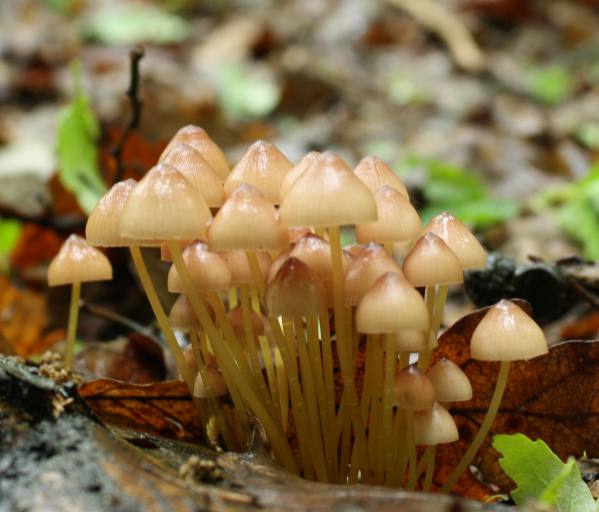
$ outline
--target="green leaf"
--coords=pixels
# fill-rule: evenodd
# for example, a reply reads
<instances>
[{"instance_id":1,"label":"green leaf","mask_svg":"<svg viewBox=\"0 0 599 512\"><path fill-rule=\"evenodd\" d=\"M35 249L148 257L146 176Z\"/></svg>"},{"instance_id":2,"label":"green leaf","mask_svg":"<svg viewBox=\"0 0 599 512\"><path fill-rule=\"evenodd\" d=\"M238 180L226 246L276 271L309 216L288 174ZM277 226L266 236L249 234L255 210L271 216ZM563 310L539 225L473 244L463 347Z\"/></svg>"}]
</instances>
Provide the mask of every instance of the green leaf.
<instances>
[{"instance_id":1,"label":"green leaf","mask_svg":"<svg viewBox=\"0 0 599 512\"><path fill-rule=\"evenodd\" d=\"M568 98L572 93L574 89L574 82L573 75L564 68L556 65L545 67L535 67L525 70L525 80L530 93L537 99L542 102L553 105L561 102Z\"/></svg>"},{"instance_id":2,"label":"green leaf","mask_svg":"<svg viewBox=\"0 0 599 512\"><path fill-rule=\"evenodd\" d=\"M503 457L499 459L499 464L505 472L518 486L511 495L517 505L521 505L528 499L535 499L542 500L556 507L559 512L592 512L596 511L596 505L589 489L582 479L579 469L572 459L565 465L552 451L547 444L541 440L533 441L521 433L513 435L496 435L493 439L493 447L500 452Z\"/></svg>"},{"instance_id":3,"label":"green leaf","mask_svg":"<svg viewBox=\"0 0 599 512\"><path fill-rule=\"evenodd\" d=\"M22 228L22 223L14 219L0 219L0 272L5 273L9 270L9 264L10 258L14 249L15 248L20 236Z\"/></svg>"},{"instance_id":4,"label":"green leaf","mask_svg":"<svg viewBox=\"0 0 599 512\"><path fill-rule=\"evenodd\" d=\"M59 170L59 178L64 187L75 195L78 203L84 212L89 214L99 199L106 191L106 187L101 178L98 166L98 154L96 144L99 133L99 127L95 116L89 105L89 101L82 91L79 82L79 73L77 65L73 65L73 72L75 84L75 95L71 103L60 111L59 116L56 147Z\"/></svg>"},{"instance_id":5,"label":"green leaf","mask_svg":"<svg viewBox=\"0 0 599 512\"><path fill-rule=\"evenodd\" d=\"M228 116L234 119L262 118L271 113L278 104L280 97L280 89L278 85L266 70L260 70L241 64L234 63L221 67L217 76L217 88L219 104Z\"/></svg>"},{"instance_id":6,"label":"green leaf","mask_svg":"<svg viewBox=\"0 0 599 512\"><path fill-rule=\"evenodd\" d=\"M190 31L187 22L179 16L146 4L125 4L123 5L112 5L94 12L85 22L83 26L83 33L86 37L110 44L119 45L130 45L148 42L160 44L165 44L181 42L189 35Z\"/></svg>"}]
</instances>

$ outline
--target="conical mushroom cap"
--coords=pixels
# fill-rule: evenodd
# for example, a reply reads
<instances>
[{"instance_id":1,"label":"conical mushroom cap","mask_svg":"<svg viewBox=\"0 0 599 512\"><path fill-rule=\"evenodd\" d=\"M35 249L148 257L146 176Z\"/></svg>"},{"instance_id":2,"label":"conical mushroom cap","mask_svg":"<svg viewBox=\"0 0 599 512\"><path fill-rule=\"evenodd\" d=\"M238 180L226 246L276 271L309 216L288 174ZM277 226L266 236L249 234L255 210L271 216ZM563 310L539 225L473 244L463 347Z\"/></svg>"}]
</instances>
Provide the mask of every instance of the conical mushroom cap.
<instances>
[{"instance_id":1,"label":"conical mushroom cap","mask_svg":"<svg viewBox=\"0 0 599 512\"><path fill-rule=\"evenodd\" d=\"M49 286L57 286L75 283L108 280L112 279L112 268L110 262L102 252L88 244L85 239L77 235L72 234L65 240L58 253L50 263L47 273L47 278Z\"/></svg>"},{"instance_id":2,"label":"conical mushroom cap","mask_svg":"<svg viewBox=\"0 0 599 512\"><path fill-rule=\"evenodd\" d=\"M289 259L291 251L292 251L293 247L290 247L280 253L272 262L270 266L267 278L267 283L270 283L275 277L277 273L283 264Z\"/></svg>"},{"instance_id":3,"label":"conical mushroom cap","mask_svg":"<svg viewBox=\"0 0 599 512\"><path fill-rule=\"evenodd\" d=\"M191 125L187 125L178 130L162 153L159 160L162 161L174 146L180 143L190 146L201 154L210 165L223 182L229 173L229 165L222 151L203 129L197 126Z\"/></svg>"},{"instance_id":4,"label":"conical mushroom cap","mask_svg":"<svg viewBox=\"0 0 599 512\"><path fill-rule=\"evenodd\" d=\"M197 375L194 387L194 396L198 398L208 398L221 396L227 393L227 387L223 376L219 369L211 366L209 366L203 370L205 381L200 372Z\"/></svg>"},{"instance_id":5,"label":"conical mushroom cap","mask_svg":"<svg viewBox=\"0 0 599 512\"><path fill-rule=\"evenodd\" d=\"M184 294L180 294L172 306L170 311L169 318L172 328L183 332L196 331L203 331L203 328L194 312L188 297Z\"/></svg>"},{"instance_id":6,"label":"conical mushroom cap","mask_svg":"<svg viewBox=\"0 0 599 512\"><path fill-rule=\"evenodd\" d=\"M232 279L232 285L245 284L254 284L254 279L250 269L245 251L234 250L236 251L227 251L220 253L231 273ZM271 256L266 252L257 252L256 256L261 273L263 282L266 282L272 260Z\"/></svg>"},{"instance_id":7,"label":"conical mushroom cap","mask_svg":"<svg viewBox=\"0 0 599 512\"><path fill-rule=\"evenodd\" d=\"M507 300L502 300L489 309L472 334L471 343L471 355L473 359L489 361L504 361L527 360L548 353L547 342L541 328L520 308L515 304Z\"/></svg>"},{"instance_id":8,"label":"conical mushroom cap","mask_svg":"<svg viewBox=\"0 0 599 512\"><path fill-rule=\"evenodd\" d=\"M404 260L403 267L404 276L416 287L454 284L463 282L463 271L459 259L437 235L429 232L422 236L412 248Z\"/></svg>"},{"instance_id":9,"label":"conical mushroom cap","mask_svg":"<svg viewBox=\"0 0 599 512\"><path fill-rule=\"evenodd\" d=\"M409 195L404 185L394 172L388 167L386 163L377 157L370 155L365 157L359 162L354 171L357 177L364 182L373 195L383 186L388 186L398 191L405 199L409 201Z\"/></svg>"},{"instance_id":10,"label":"conical mushroom cap","mask_svg":"<svg viewBox=\"0 0 599 512\"><path fill-rule=\"evenodd\" d=\"M345 276L344 288L345 306L353 306L357 305L376 280L381 276L388 272L394 272L401 274L401 269L397 264L380 245L372 243L365 246L361 246L358 254L348 266Z\"/></svg>"},{"instance_id":11,"label":"conical mushroom cap","mask_svg":"<svg viewBox=\"0 0 599 512\"><path fill-rule=\"evenodd\" d=\"M309 234L313 234L313 232L310 228L304 227L293 227L289 228L288 227L289 244L293 244L297 243L300 239Z\"/></svg>"},{"instance_id":12,"label":"conical mushroom cap","mask_svg":"<svg viewBox=\"0 0 599 512\"><path fill-rule=\"evenodd\" d=\"M193 346L194 345L188 344L183 350L183 355L193 374L198 374L198 363ZM212 367L217 367L216 359L212 353L208 351L208 361L205 362L205 366Z\"/></svg>"},{"instance_id":13,"label":"conical mushroom cap","mask_svg":"<svg viewBox=\"0 0 599 512\"><path fill-rule=\"evenodd\" d=\"M122 236L137 240L148 240L195 239L200 238L203 233L205 225L211 218L210 210L200 192L175 169L165 164L160 164L148 172L145 176L131 192L121 215L120 230Z\"/></svg>"},{"instance_id":14,"label":"conical mushroom cap","mask_svg":"<svg viewBox=\"0 0 599 512\"><path fill-rule=\"evenodd\" d=\"M86 225L86 239L89 244L93 246L110 247L117 247L128 246L132 244L132 240L123 237L120 233L120 217L126 202L131 192L138 183L132 179L128 179L114 184L99 201L91 212Z\"/></svg>"},{"instance_id":15,"label":"conical mushroom cap","mask_svg":"<svg viewBox=\"0 0 599 512\"><path fill-rule=\"evenodd\" d=\"M223 203L225 199L225 193L221 179L210 165L201 154L190 146L183 144L176 144L166 155L162 161L178 170L189 182L197 188L204 198L209 207L220 207Z\"/></svg>"},{"instance_id":16,"label":"conical mushroom cap","mask_svg":"<svg viewBox=\"0 0 599 512\"><path fill-rule=\"evenodd\" d=\"M376 242L382 243L387 242L399 242L413 240L419 236L422 229L420 217L408 200L397 190L388 186L384 186L377 190L374 196L376 202L378 219L373 222L356 224L356 238L359 243Z\"/></svg>"},{"instance_id":17,"label":"conical mushroom cap","mask_svg":"<svg viewBox=\"0 0 599 512\"><path fill-rule=\"evenodd\" d=\"M245 342L245 329L243 315L243 308L239 305L238 305L227 312L227 318L237 338ZM267 320L263 315L251 309L250 314L250 321L252 328L252 332L254 337L265 335Z\"/></svg>"},{"instance_id":18,"label":"conical mushroom cap","mask_svg":"<svg viewBox=\"0 0 599 512\"><path fill-rule=\"evenodd\" d=\"M466 401L472 399L472 387L468 378L461 368L450 360L446 358L443 358L428 370L427 375L434 386L437 400L441 403Z\"/></svg>"},{"instance_id":19,"label":"conical mushroom cap","mask_svg":"<svg viewBox=\"0 0 599 512\"><path fill-rule=\"evenodd\" d=\"M427 331L420 329L405 329L400 331L395 335L396 345L396 350L399 352L421 352L427 347Z\"/></svg>"},{"instance_id":20,"label":"conical mushroom cap","mask_svg":"<svg viewBox=\"0 0 599 512\"><path fill-rule=\"evenodd\" d=\"M397 372L394 391L395 393L395 403L400 407L409 410L415 411L428 410L432 409L435 401L435 392L432 384L425 374L419 370L416 366L412 365Z\"/></svg>"},{"instance_id":21,"label":"conical mushroom cap","mask_svg":"<svg viewBox=\"0 0 599 512\"><path fill-rule=\"evenodd\" d=\"M287 228L281 224L276 209L257 188L243 183L229 197L208 227L208 240L211 248L218 251L235 250L258 251L269 250L276 251L284 249L288 246L289 241Z\"/></svg>"},{"instance_id":22,"label":"conical mushroom cap","mask_svg":"<svg viewBox=\"0 0 599 512\"><path fill-rule=\"evenodd\" d=\"M373 196L363 183L352 172L348 165L335 153L328 151L321 154L295 182L289 189L280 207L281 220L288 226L329 226L353 224L361 222L370 222L376 220L376 204Z\"/></svg>"},{"instance_id":23,"label":"conical mushroom cap","mask_svg":"<svg viewBox=\"0 0 599 512\"><path fill-rule=\"evenodd\" d=\"M203 291L228 289L232 284L231 278L231 273L225 261L219 254L209 251L205 243L197 242L186 247L182 253L183 259L188 270L194 285L199 290ZM168 290L173 293L183 293L185 290L175 265L172 265L168 274Z\"/></svg>"},{"instance_id":24,"label":"conical mushroom cap","mask_svg":"<svg viewBox=\"0 0 599 512\"><path fill-rule=\"evenodd\" d=\"M431 410L423 411L418 411L414 413L414 427L415 441L417 445L422 445L433 446L438 444L451 443L459 440L459 435L457 427L450 413L441 405L437 401Z\"/></svg>"},{"instance_id":25,"label":"conical mushroom cap","mask_svg":"<svg viewBox=\"0 0 599 512\"><path fill-rule=\"evenodd\" d=\"M439 236L458 258L464 270L484 268L486 261L486 252L476 238L465 225L452 215L446 212L444 212L431 219L425 228L425 232L431 232Z\"/></svg>"},{"instance_id":26,"label":"conical mushroom cap","mask_svg":"<svg viewBox=\"0 0 599 512\"><path fill-rule=\"evenodd\" d=\"M294 318L320 314L319 313L324 305L324 295L323 290L318 280L307 265L297 258L290 257L283 264L266 290L266 303L269 314L275 316L282 316Z\"/></svg>"},{"instance_id":27,"label":"conical mushroom cap","mask_svg":"<svg viewBox=\"0 0 599 512\"><path fill-rule=\"evenodd\" d=\"M325 293L325 301L328 306L333 305L333 283L331 257L331 249L329 243L316 235L309 234L298 241L292 249L290 253L291 257L297 258L307 265L322 285ZM342 262L344 272L347 267L347 263L343 255Z\"/></svg>"},{"instance_id":28,"label":"conical mushroom cap","mask_svg":"<svg viewBox=\"0 0 599 512\"><path fill-rule=\"evenodd\" d=\"M225 192L229 195L241 185L245 183L253 186L262 192L267 199L273 204L278 204L280 187L285 176L294 165L272 144L265 141L259 140L250 147L232 170L225 182Z\"/></svg>"},{"instance_id":29,"label":"conical mushroom cap","mask_svg":"<svg viewBox=\"0 0 599 512\"><path fill-rule=\"evenodd\" d=\"M282 202L288 190L320 154L320 152L312 151L303 156L301 160L286 174L281 184L279 195L279 204Z\"/></svg>"},{"instance_id":30,"label":"conical mushroom cap","mask_svg":"<svg viewBox=\"0 0 599 512\"><path fill-rule=\"evenodd\" d=\"M357 308L356 315L356 328L359 333L394 333L406 329L416 329L423 330L429 327L429 315L423 299L419 292L406 280L399 274L392 272L387 272L377 280L363 297Z\"/></svg>"}]
</instances>

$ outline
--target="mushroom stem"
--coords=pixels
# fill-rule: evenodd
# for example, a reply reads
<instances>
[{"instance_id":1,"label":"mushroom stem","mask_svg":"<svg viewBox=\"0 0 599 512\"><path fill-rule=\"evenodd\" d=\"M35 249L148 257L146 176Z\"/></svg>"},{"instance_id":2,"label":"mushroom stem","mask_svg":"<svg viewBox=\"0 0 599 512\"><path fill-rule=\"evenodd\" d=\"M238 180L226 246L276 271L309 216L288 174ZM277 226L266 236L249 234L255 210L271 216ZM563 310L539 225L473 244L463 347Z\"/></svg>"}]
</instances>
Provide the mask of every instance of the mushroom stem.
<instances>
[{"instance_id":1,"label":"mushroom stem","mask_svg":"<svg viewBox=\"0 0 599 512\"><path fill-rule=\"evenodd\" d=\"M397 454L393 469L392 484L398 486L403 484L404 473L407 460L407 449L405 441L406 435L406 418L405 411L398 408L395 415L394 424L393 453ZM409 365L410 352L401 351L399 357L399 370L401 371Z\"/></svg>"},{"instance_id":2,"label":"mushroom stem","mask_svg":"<svg viewBox=\"0 0 599 512\"><path fill-rule=\"evenodd\" d=\"M212 321L205 304L192 282L189 272L183 260L179 246L175 241L169 239L168 243L175 266L181 278L183 286L198 319L204 327L212 344L219 365L224 375L229 373L243 400L261 422L270 440L277 459L284 467L293 473L297 473L297 466L291 450L284 434L270 415L267 408L261 401L252 384L245 379L245 373L237 370L244 367L243 362L239 361L240 367L236 366L234 356L220 337L215 325ZM217 307L217 316L219 312Z\"/></svg>"},{"instance_id":3,"label":"mushroom stem","mask_svg":"<svg viewBox=\"0 0 599 512\"><path fill-rule=\"evenodd\" d=\"M393 243L391 242L386 242L383 244L385 249L389 256L393 257Z\"/></svg>"},{"instance_id":4,"label":"mushroom stem","mask_svg":"<svg viewBox=\"0 0 599 512\"><path fill-rule=\"evenodd\" d=\"M325 418L327 418L331 446L332 450L330 458L327 463L333 468L337 468L338 464L338 453L337 446L335 398L334 379L334 371L332 349L331 333L328 313L328 309L323 309L318 320L320 327L322 338L322 351L323 373L325 402L324 406L326 410Z\"/></svg>"},{"instance_id":5,"label":"mushroom stem","mask_svg":"<svg viewBox=\"0 0 599 512\"><path fill-rule=\"evenodd\" d=\"M395 342L393 335L386 333L385 339L384 393L383 417L382 421L383 433L384 466L385 470L385 480L389 482L393 463L393 453L391 447L393 419L393 394L397 360Z\"/></svg>"},{"instance_id":6,"label":"mushroom stem","mask_svg":"<svg viewBox=\"0 0 599 512\"><path fill-rule=\"evenodd\" d=\"M72 367L74 356L75 342L78 320L80 298L81 286L81 282L73 282L71 289L71 294L66 341L65 354L65 368L70 371Z\"/></svg>"},{"instance_id":7,"label":"mushroom stem","mask_svg":"<svg viewBox=\"0 0 599 512\"><path fill-rule=\"evenodd\" d=\"M485 417L475 437L467 451L452 472L443 486L441 492L445 493L449 492L467 468L475 456L486 437L490 429L497 414L506 387L510 366L510 361L501 361L495 389Z\"/></svg>"},{"instance_id":8,"label":"mushroom stem","mask_svg":"<svg viewBox=\"0 0 599 512\"><path fill-rule=\"evenodd\" d=\"M265 286L264 277L260 268L256 254L254 251L246 251L246 257L250 271L259 295L261 298L264 294L265 290Z\"/></svg>"},{"instance_id":9,"label":"mushroom stem","mask_svg":"<svg viewBox=\"0 0 599 512\"><path fill-rule=\"evenodd\" d=\"M434 295L434 299L430 327L428 336L428 349L422 354L422 361L418 368L425 372L428 368L433 351L437 344L437 338L443 316L443 311L447 297L448 291L448 285L440 285Z\"/></svg>"},{"instance_id":10,"label":"mushroom stem","mask_svg":"<svg viewBox=\"0 0 599 512\"><path fill-rule=\"evenodd\" d=\"M409 467L408 470L408 490L414 490L416 481L417 469L417 456L414 432L414 412L410 410L406 410L406 442L408 454Z\"/></svg>"},{"instance_id":11,"label":"mushroom stem","mask_svg":"<svg viewBox=\"0 0 599 512\"><path fill-rule=\"evenodd\" d=\"M237 291L236 287L232 286L234 287L229 288L227 293L228 299L228 309L233 309L236 305L237 307L238 300Z\"/></svg>"},{"instance_id":12,"label":"mushroom stem","mask_svg":"<svg viewBox=\"0 0 599 512\"><path fill-rule=\"evenodd\" d=\"M289 388L287 372L286 371L279 348L276 348L274 352L274 356L276 372L276 376L279 395L281 423L285 432L288 424L289 406Z\"/></svg>"},{"instance_id":13,"label":"mushroom stem","mask_svg":"<svg viewBox=\"0 0 599 512\"><path fill-rule=\"evenodd\" d=\"M280 391L278 387L278 383L271 349L265 336L258 336L258 342L265 370L268 383L268 388L270 391L270 398L275 411L274 411L278 422L282 418L281 413L281 408L279 395ZM281 426L284 432L286 425L280 422Z\"/></svg>"},{"instance_id":14,"label":"mushroom stem","mask_svg":"<svg viewBox=\"0 0 599 512\"><path fill-rule=\"evenodd\" d=\"M363 420L361 413L354 381L354 375L352 359L352 348L348 341L345 331L344 285L344 280L342 262L342 254L339 225L328 227L330 243L333 280L334 302L336 337L336 343L344 386L342 391L347 397L348 418L350 419L353 429L355 442L354 449L358 450L356 457L360 468L366 467L364 463L367 459L366 447L367 447Z\"/></svg>"},{"instance_id":15,"label":"mushroom stem","mask_svg":"<svg viewBox=\"0 0 599 512\"><path fill-rule=\"evenodd\" d=\"M432 326L434 313L436 289L435 286L427 286L425 290L425 300L429 318L429 328L427 333L426 346L424 350L419 355L417 366L420 371L425 371L428 365L434 344L432 337Z\"/></svg>"},{"instance_id":16,"label":"mushroom stem","mask_svg":"<svg viewBox=\"0 0 599 512\"><path fill-rule=\"evenodd\" d=\"M174 335L167 317L159 299L144 261L140 248L136 244L129 247L133 262L140 279L143 288L155 316L161 329L169 349L174 358L176 365L193 396L195 379L183 355L183 353Z\"/></svg>"},{"instance_id":17,"label":"mushroom stem","mask_svg":"<svg viewBox=\"0 0 599 512\"><path fill-rule=\"evenodd\" d=\"M430 492L431 488L434 471L436 454L436 446L432 445L427 447L425 451L424 458L426 466L426 471L422 490L425 492Z\"/></svg>"}]
</instances>

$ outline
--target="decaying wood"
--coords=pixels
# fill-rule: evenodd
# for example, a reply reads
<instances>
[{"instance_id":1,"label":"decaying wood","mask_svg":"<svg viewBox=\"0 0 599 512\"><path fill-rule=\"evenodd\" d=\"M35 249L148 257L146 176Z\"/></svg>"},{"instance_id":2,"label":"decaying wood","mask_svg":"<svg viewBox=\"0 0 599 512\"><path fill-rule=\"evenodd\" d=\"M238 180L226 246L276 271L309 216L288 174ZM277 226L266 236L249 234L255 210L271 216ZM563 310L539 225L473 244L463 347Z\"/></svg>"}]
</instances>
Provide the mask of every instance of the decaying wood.
<instances>
[{"instance_id":1,"label":"decaying wood","mask_svg":"<svg viewBox=\"0 0 599 512\"><path fill-rule=\"evenodd\" d=\"M251 510L379 511L434 512L444 511L511 510L500 506L487 506L446 496L415 494L378 487L315 484L287 474L268 462L267 457L259 454L216 453L195 445L157 438L136 432L111 430L98 421L78 394L76 385L70 381L60 385L39 375L36 367L25 365L16 359L0 357L0 510L59 511L82 510L91 511L212 511ZM215 468L195 482L179 477L179 468L192 454L200 461L212 461L202 467Z\"/></svg>"}]
</instances>

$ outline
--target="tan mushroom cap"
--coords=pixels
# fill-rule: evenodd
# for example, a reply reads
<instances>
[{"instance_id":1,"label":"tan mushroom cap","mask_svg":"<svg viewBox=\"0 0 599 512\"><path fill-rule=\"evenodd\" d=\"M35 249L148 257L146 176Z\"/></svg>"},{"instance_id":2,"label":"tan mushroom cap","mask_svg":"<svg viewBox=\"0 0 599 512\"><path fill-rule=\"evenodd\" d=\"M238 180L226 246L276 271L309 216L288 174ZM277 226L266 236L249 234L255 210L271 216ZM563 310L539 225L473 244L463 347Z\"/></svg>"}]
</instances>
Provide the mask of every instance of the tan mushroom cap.
<instances>
[{"instance_id":1,"label":"tan mushroom cap","mask_svg":"<svg viewBox=\"0 0 599 512\"><path fill-rule=\"evenodd\" d=\"M227 318L235 334L240 340L245 341L245 327L243 315L243 308L239 305L238 305L227 312ZM250 323L252 328L252 332L254 337L265 335L267 320L263 315L253 310L249 311L250 319Z\"/></svg>"},{"instance_id":2,"label":"tan mushroom cap","mask_svg":"<svg viewBox=\"0 0 599 512\"><path fill-rule=\"evenodd\" d=\"M454 284L463 282L463 271L460 261L447 245L435 234L428 232L419 239L406 256L403 263L403 270L405 277L416 287Z\"/></svg>"},{"instance_id":3,"label":"tan mushroom cap","mask_svg":"<svg viewBox=\"0 0 599 512\"><path fill-rule=\"evenodd\" d=\"M93 246L110 247L121 247L131 245L132 240L123 237L120 233L120 217L126 202L137 183L134 179L128 179L114 184L99 201L91 212L86 225L86 239L89 244Z\"/></svg>"},{"instance_id":4,"label":"tan mushroom cap","mask_svg":"<svg viewBox=\"0 0 599 512\"><path fill-rule=\"evenodd\" d=\"M358 164L354 170L354 172L359 179L364 182L372 194L384 186L388 186L398 191L405 199L409 201L409 195L404 185L394 172L390 169L384 161L374 155L370 155L363 158Z\"/></svg>"},{"instance_id":5,"label":"tan mushroom cap","mask_svg":"<svg viewBox=\"0 0 599 512\"><path fill-rule=\"evenodd\" d=\"M460 260L463 270L483 268L486 263L486 252L480 243L477 239L464 224L455 217L447 212L444 212L431 219L424 229L427 232L431 232L439 236L456 255Z\"/></svg>"},{"instance_id":6,"label":"tan mushroom cap","mask_svg":"<svg viewBox=\"0 0 599 512\"><path fill-rule=\"evenodd\" d=\"M194 125L187 125L178 130L162 153L159 160L162 161L174 146L180 143L190 146L201 154L210 165L223 182L228 175L230 170L229 165L222 151L218 146L208 135L204 129Z\"/></svg>"},{"instance_id":7,"label":"tan mushroom cap","mask_svg":"<svg viewBox=\"0 0 599 512\"><path fill-rule=\"evenodd\" d=\"M345 274L344 289L345 306L353 306L357 305L376 280L385 273L390 272L394 272L398 274L402 274L401 268L397 264L380 245L372 243L365 246L360 246L356 251L357 255L349 264Z\"/></svg>"},{"instance_id":8,"label":"tan mushroom cap","mask_svg":"<svg viewBox=\"0 0 599 512\"><path fill-rule=\"evenodd\" d=\"M395 395L395 403L400 407L411 411L432 410L435 400L435 393L433 385L424 373L419 370L416 366L412 365L398 372L396 376L394 391Z\"/></svg>"},{"instance_id":9,"label":"tan mushroom cap","mask_svg":"<svg viewBox=\"0 0 599 512\"><path fill-rule=\"evenodd\" d=\"M223 251L230 250L262 251L267 250L277 251L285 249L289 244L288 229L281 224L278 214L275 208L257 188L247 184L241 184L230 196L208 226L208 243L213 250Z\"/></svg>"},{"instance_id":10,"label":"tan mushroom cap","mask_svg":"<svg viewBox=\"0 0 599 512\"><path fill-rule=\"evenodd\" d=\"M293 244L297 243L300 239L309 234L313 234L313 232L310 228L306 227L293 227L289 228L288 227L289 244Z\"/></svg>"},{"instance_id":11,"label":"tan mushroom cap","mask_svg":"<svg viewBox=\"0 0 599 512\"><path fill-rule=\"evenodd\" d=\"M459 435L457 427L450 413L441 405L436 401L431 410L421 411L414 412L414 427L415 441L417 445L422 445L433 446L438 444L451 443L459 440Z\"/></svg>"},{"instance_id":12,"label":"tan mushroom cap","mask_svg":"<svg viewBox=\"0 0 599 512\"><path fill-rule=\"evenodd\" d=\"M377 190L374 195L377 207L377 213L378 219L373 222L356 224L356 238L359 243L376 242L382 243L387 242L402 242L416 239L420 234L422 229L420 217L408 200L397 190L388 186L384 186Z\"/></svg>"},{"instance_id":13,"label":"tan mushroom cap","mask_svg":"<svg viewBox=\"0 0 599 512\"><path fill-rule=\"evenodd\" d=\"M293 247L290 247L280 253L272 262L269 269L267 278L266 282L269 283L274 279L277 273L283 264L289 259L291 251L292 251Z\"/></svg>"},{"instance_id":14,"label":"tan mushroom cap","mask_svg":"<svg viewBox=\"0 0 599 512\"><path fill-rule=\"evenodd\" d=\"M112 268L110 262L102 252L88 244L85 239L72 233L65 241L57 254L50 263L47 273L48 286L57 286L69 284L86 282L108 280L112 279Z\"/></svg>"},{"instance_id":15,"label":"tan mushroom cap","mask_svg":"<svg viewBox=\"0 0 599 512\"><path fill-rule=\"evenodd\" d=\"M174 168L166 164L159 164L147 173L130 194L121 215L120 230L122 236L137 240L163 240L196 239L202 236L206 224L211 218L210 210L200 192Z\"/></svg>"},{"instance_id":16,"label":"tan mushroom cap","mask_svg":"<svg viewBox=\"0 0 599 512\"><path fill-rule=\"evenodd\" d=\"M235 165L224 184L225 192L229 195L242 184L246 183L260 190L272 204L279 204L279 191L284 178L294 165L272 144L263 140L259 140L250 146L239 162Z\"/></svg>"},{"instance_id":17,"label":"tan mushroom cap","mask_svg":"<svg viewBox=\"0 0 599 512\"><path fill-rule=\"evenodd\" d=\"M160 245L160 257L161 261L172 262L172 256L168 242L162 242ZM205 238L203 237L199 240L177 240L176 242L182 252L188 245L190 245L196 241L200 241L205 242Z\"/></svg>"},{"instance_id":18,"label":"tan mushroom cap","mask_svg":"<svg viewBox=\"0 0 599 512\"><path fill-rule=\"evenodd\" d=\"M310 267L297 258L290 257L282 265L272 281L268 285L266 292L266 301L267 309L270 315L297 318L306 317L319 314L325 304L324 299L324 291L315 274L311 271Z\"/></svg>"},{"instance_id":19,"label":"tan mushroom cap","mask_svg":"<svg viewBox=\"0 0 599 512\"><path fill-rule=\"evenodd\" d=\"M427 331L419 329L405 329L396 333L395 337L396 345L396 350L399 352L422 352L427 346Z\"/></svg>"},{"instance_id":20,"label":"tan mushroom cap","mask_svg":"<svg viewBox=\"0 0 599 512\"><path fill-rule=\"evenodd\" d=\"M172 305L169 316L169 320L173 329L184 332L195 331L204 331L203 327L194 312L188 297L184 294L180 294ZM210 310L211 316L213 316L213 312Z\"/></svg>"},{"instance_id":21,"label":"tan mushroom cap","mask_svg":"<svg viewBox=\"0 0 599 512\"><path fill-rule=\"evenodd\" d=\"M471 355L473 359L488 361L504 361L527 360L548 353L547 341L541 328L517 305L507 300L502 300L489 309L472 334L471 343Z\"/></svg>"},{"instance_id":22,"label":"tan mushroom cap","mask_svg":"<svg viewBox=\"0 0 599 512\"><path fill-rule=\"evenodd\" d=\"M334 152L328 151L317 157L304 173L297 179L289 189L280 207L281 220L288 226L330 226L354 224L361 222L370 222L376 220L376 205L373 195L351 170L347 164Z\"/></svg>"},{"instance_id":23,"label":"tan mushroom cap","mask_svg":"<svg viewBox=\"0 0 599 512\"><path fill-rule=\"evenodd\" d=\"M303 156L299 162L286 174L281 184L279 192L279 204L282 202L289 189L295 182L305 171L320 154L320 152L312 151Z\"/></svg>"},{"instance_id":24,"label":"tan mushroom cap","mask_svg":"<svg viewBox=\"0 0 599 512\"><path fill-rule=\"evenodd\" d=\"M419 292L400 274L393 272L387 272L376 280L372 286L363 297L358 305L356 312L356 328L358 332L375 334L380 333L394 333L406 329L414 329L423 330L429 327L429 315L423 299Z\"/></svg>"},{"instance_id":25,"label":"tan mushroom cap","mask_svg":"<svg viewBox=\"0 0 599 512\"><path fill-rule=\"evenodd\" d=\"M221 372L218 368L212 366L208 366L203 371L206 382L202 376L202 372L199 372L196 377L194 388L194 397L201 398L209 398L221 396L227 394L227 387L223 376Z\"/></svg>"},{"instance_id":26,"label":"tan mushroom cap","mask_svg":"<svg viewBox=\"0 0 599 512\"><path fill-rule=\"evenodd\" d=\"M175 168L193 185L199 190L209 207L220 207L223 203L225 199L225 194L222 180L216 173L212 167L205 159L200 152L185 144L176 144L165 156L162 162Z\"/></svg>"},{"instance_id":27,"label":"tan mushroom cap","mask_svg":"<svg viewBox=\"0 0 599 512\"><path fill-rule=\"evenodd\" d=\"M310 234L304 237L297 242L289 254L291 257L298 258L309 267L312 272L321 283L323 287L325 295L325 301L328 306L333 305L333 282L331 258L331 248L329 243L316 235ZM344 273L347 266L345 255L341 259Z\"/></svg>"},{"instance_id":28,"label":"tan mushroom cap","mask_svg":"<svg viewBox=\"0 0 599 512\"><path fill-rule=\"evenodd\" d=\"M193 374L198 374L198 362L196 358L195 352L192 344L188 344L183 350L183 355ZM214 355L210 352L207 353L208 360L204 364L205 366L212 367L217 367L216 359Z\"/></svg>"},{"instance_id":29,"label":"tan mushroom cap","mask_svg":"<svg viewBox=\"0 0 599 512\"><path fill-rule=\"evenodd\" d=\"M247 284L254 284L254 280L247 260L246 251L227 251L220 253L231 273L232 279L232 285ZM262 281L266 281L272 261L271 256L266 252L257 252L256 256L261 273Z\"/></svg>"},{"instance_id":30,"label":"tan mushroom cap","mask_svg":"<svg viewBox=\"0 0 599 512\"><path fill-rule=\"evenodd\" d=\"M471 384L467 376L458 365L446 358L442 358L437 362L428 370L427 375L431 381L435 389L437 400L442 403L451 402L458 402L470 400L473 394Z\"/></svg>"},{"instance_id":31,"label":"tan mushroom cap","mask_svg":"<svg viewBox=\"0 0 599 512\"><path fill-rule=\"evenodd\" d=\"M188 270L194 285L199 290L204 291L228 289L232 284L232 278L231 273L225 261L219 254L209 251L207 245L201 242L195 242L184 249L182 253L183 259ZM168 290L173 293L183 293L185 290L175 265L172 265L168 274Z\"/></svg>"}]
</instances>

